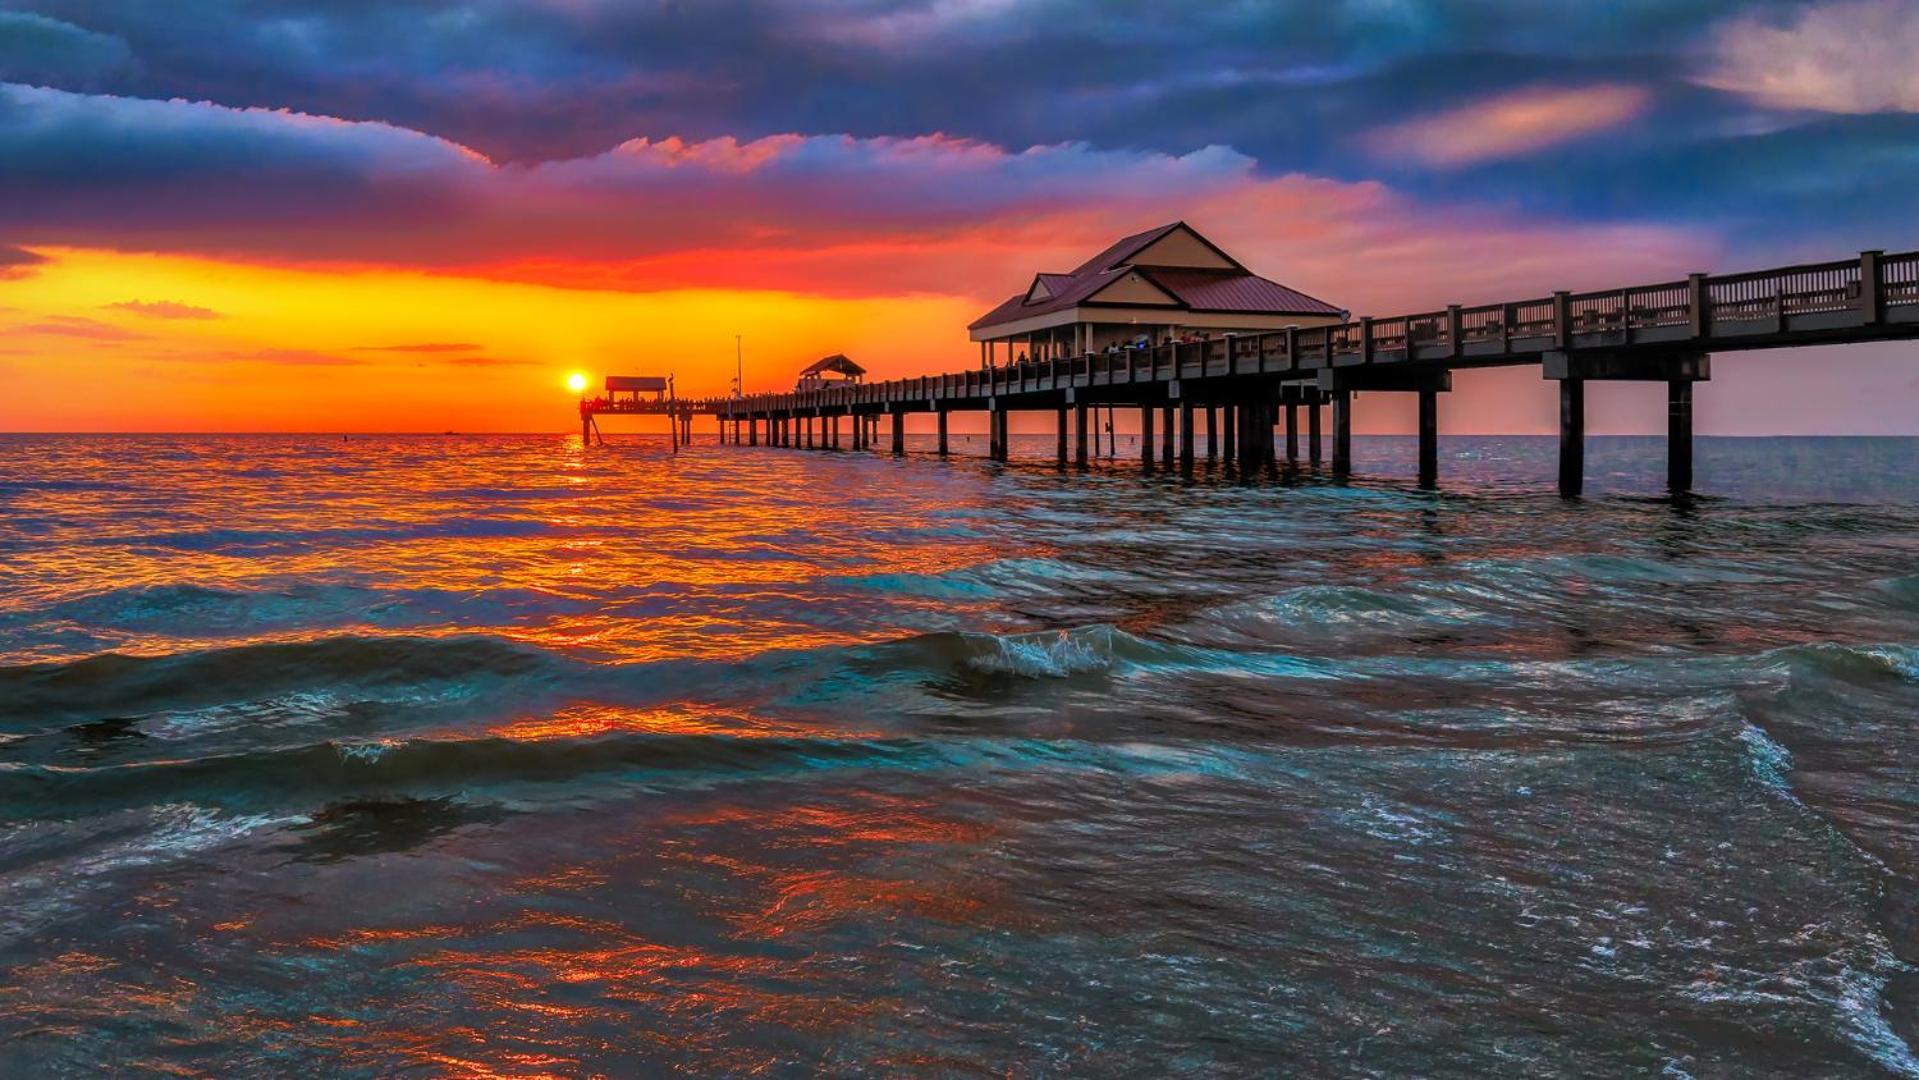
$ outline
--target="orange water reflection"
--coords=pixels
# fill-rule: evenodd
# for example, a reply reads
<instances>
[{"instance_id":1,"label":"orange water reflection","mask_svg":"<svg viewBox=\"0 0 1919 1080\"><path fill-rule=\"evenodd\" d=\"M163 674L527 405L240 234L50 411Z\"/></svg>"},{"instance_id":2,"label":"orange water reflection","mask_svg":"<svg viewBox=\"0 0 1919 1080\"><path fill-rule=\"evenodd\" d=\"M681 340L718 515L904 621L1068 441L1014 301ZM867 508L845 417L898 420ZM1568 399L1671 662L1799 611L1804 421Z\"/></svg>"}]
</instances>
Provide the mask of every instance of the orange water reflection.
<instances>
[{"instance_id":1,"label":"orange water reflection","mask_svg":"<svg viewBox=\"0 0 1919 1080\"><path fill-rule=\"evenodd\" d=\"M713 800L597 821L605 858L526 865L467 899L461 919L357 926L276 941L269 932L258 943L263 952L309 969L336 955L410 988L404 1001L386 1001L355 1016L318 1013L284 1025L275 1036L322 1048L354 1067L414 1069L462 1077L578 1075L622 1060L714 1072L756 1073L793 1066L792 1046L829 1046L887 1025L912 1024L908 1002L892 991L885 968L867 970L862 932L850 929L924 921L971 933L1027 923L1014 899L992 877L968 872L1003 833L929 797L859 792L833 794L775 788L772 800ZM324 912L322 919L351 918L352 912Z\"/></svg>"}]
</instances>

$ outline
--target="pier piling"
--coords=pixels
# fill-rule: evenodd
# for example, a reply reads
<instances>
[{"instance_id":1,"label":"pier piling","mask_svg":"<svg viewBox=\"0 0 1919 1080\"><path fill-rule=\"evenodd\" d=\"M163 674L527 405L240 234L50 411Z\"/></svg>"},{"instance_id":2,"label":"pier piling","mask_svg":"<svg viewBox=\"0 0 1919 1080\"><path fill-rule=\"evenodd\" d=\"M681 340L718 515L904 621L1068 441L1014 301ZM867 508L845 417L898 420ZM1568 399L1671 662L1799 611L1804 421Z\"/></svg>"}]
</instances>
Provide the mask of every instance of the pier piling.
<instances>
[{"instance_id":1,"label":"pier piling","mask_svg":"<svg viewBox=\"0 0 1919 1080\"><path fill-rule=\"evenodd\" d=\"M1675 495L1683 495L1691 492L1693 467L1693 382L1684 378L1668 381L1668 490Z\"/></svg>"},{"instance_id":2,"label":"pier piling","mask_svg":"<svg viewBox=\"0 0 1919 1080\"><path fill-rule=\"evenodd\" d=\"M1584 380L1577 378L1560 379L1560 436L1558 482L1559 493L1562 498L1573 499L1581 496L1583 485L1584 397Z\"/></svg>"},{"instance_id":3,"label":"pier piling","mask_svg":"<svg viewBox=\"0 0 1919 1080\"><path fill-rule=\"evenodd\" d=\"M1438 393L1434 390L1420 390L1418 394L1418 484L1422 489L1435 489L1438 483L1437 444L1438 429L1437 412Z\"/></svg>"},{"instance_id":4,"label":"pier piling","mask_svg":"<svg viewBox=\"0 0 1919 1080\"><path fill-rule=\"evenodd\" d=\"M1334 391L1332 401L1333 427L1332 469L1336 476L1348 476L1351 471L1351 414L1352 392L1347 390Z\"/></svg>"}]
</instances>

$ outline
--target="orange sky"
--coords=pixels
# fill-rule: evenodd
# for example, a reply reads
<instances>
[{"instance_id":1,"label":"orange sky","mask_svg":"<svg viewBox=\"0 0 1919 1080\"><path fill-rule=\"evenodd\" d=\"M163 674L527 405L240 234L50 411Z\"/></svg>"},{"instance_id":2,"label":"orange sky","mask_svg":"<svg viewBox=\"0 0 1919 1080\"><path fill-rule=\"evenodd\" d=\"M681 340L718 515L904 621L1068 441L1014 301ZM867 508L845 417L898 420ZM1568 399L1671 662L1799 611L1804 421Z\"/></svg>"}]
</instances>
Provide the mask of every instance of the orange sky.
<instances>
[{"instance_id":1,"label":"orange sky","mask_svg":"<svg viewBox=\"0 0 1919 1080\"><path fill-rule=\"evenodd\" d=\"M838 350L856 357L878 378L965 368L978 356L963 330L981 303L965 296L818 296L748 288L633 292L388 269L276 268L203 258L40 248L48 262L0 283L0 431L571 431L575 422L567 374L673 372L687 395L725 392L733 374L733 332L744 336L748 390L784 388L806 360ZM1914 388L1913 344L1892 344L1721 356L1698 400L1701 433L1749 433L1755 416L1778 433L1912 433L1914 424L1884 413L1884 386ZM1442 427L1452 433L1550 433L1556 418L1553 389L1531 368L1460 373L1442 408ZM1589 424L1594 432L1659 433L1664 420L1660 386L1594 386ZM1354 415L1362 434L1409 431L1412 403L1395 395L1361 395ZM608 420L609 430L653 431L650 420ZM1015 430L1045 431L1049 416L1019 417ZM1843 364L1847 379L1819 377ZM980 427L961 416L956 431Z\"/></svg>"},{"instance_id":2,"label":"orange sky","mask_svg":"<svg viewBox=\"0 0 1919 1080\"><path fill-rule=\"evenodd\" d=\"M969 302L945 297L827 298L768 291L690 290L636 293L571 288L379 269L348 272L278 269L194 258L43 249L51 260L31 276L0 282L0 377L9 392L0 398L0 430L367 431L566 431L574 424L566 374L676 372L683 393L721 392L733 377L734 332L743 335L751 364L748 387L778 387L804 359L844 349L880 371L903 372L955 366L972 354L958 328L975 314ZM169 304L164 316L116 306Z\"/></svg>"}]
</instances>

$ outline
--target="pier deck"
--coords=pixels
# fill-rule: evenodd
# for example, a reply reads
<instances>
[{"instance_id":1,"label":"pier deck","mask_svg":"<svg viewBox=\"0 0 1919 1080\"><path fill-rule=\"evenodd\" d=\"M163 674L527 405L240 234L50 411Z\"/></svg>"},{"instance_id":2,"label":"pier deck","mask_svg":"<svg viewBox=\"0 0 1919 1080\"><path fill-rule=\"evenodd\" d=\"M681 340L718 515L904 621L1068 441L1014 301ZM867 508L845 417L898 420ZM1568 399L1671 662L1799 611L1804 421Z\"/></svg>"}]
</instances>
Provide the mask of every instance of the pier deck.
<instances>
[{"instance_id":1,"label":"pier deck","mask_svg":"<svg viewBox=\"0 0 1919 1080\"><path fill-rule=\"evenodd\" d=\"M1332 406L1332 465L1338 473L1350 469L1350 395L1358 390L1420 394L1421 483L1436 484L1437 395L1450 390L1453 370L1534 364L1561 386L1561 493L1576 497L1581 487L1585 381L1661 381L1669 384L1669 484L1677 492L1691 488L1692 384L1710 378L1709 355L1722 352L1919 338L1919 253L1864 252L1858 258L1729 275L1696 274L1682 280L1381 318L1021 362L999 367L804 391L690 400L674 406L685 414L714 414L737 442L778 446L838 447L838 417L851 417L855 450L875 444L879 417L890 417L892 452L903 452L905 414L937 413L940 451L945 453L947 412L989 412L992 457L1006 457L1008 412L1049 410L1057 415L1059 462L1087 462L1088 409L1121 406L1141 408L1143 462L1155 464L1154 412L1164 414L1158 459L1167 466L1193 463L1195 423L1204 422L1209 453L1222 429L1227 434L1221 456L1246 468L1275 464L1275 428L1284 416L1288 460L1298 458L1297 409L1309 409L1309 450L1319 460L1319 407Z\"/></svg>"}]
</instances>

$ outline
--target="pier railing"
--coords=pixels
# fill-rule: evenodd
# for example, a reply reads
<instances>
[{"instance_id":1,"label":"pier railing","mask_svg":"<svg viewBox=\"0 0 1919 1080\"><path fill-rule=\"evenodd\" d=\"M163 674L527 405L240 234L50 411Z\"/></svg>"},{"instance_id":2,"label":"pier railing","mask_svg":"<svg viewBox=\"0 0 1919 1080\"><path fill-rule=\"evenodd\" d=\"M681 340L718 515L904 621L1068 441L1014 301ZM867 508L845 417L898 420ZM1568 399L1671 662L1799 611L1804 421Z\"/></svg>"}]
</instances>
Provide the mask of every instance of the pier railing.
<instances>
[{"instance_id":1,"label":"pier railing","mask_svg":"<svg viewBox=\"0 0 1919 1080\"><path fill-rule=\"evenodd\" d=\"M1693 275L1685 280L1545 297L1319 326L1025 361L1007 366L786 393L708 399L687 403L693 411L731 416L890 408L936 408L944 401L988 399L1064 389L1262 374L1309 373L1322 368L1365 364L1432 363L1448 367L1528 362L1553 350L1695 344L1710 351L1903 336L1909 324L1919 324L1919 251L1888 255L1874 251L1852 259L1725 275Z\"/></svg>"}]
</instances>

